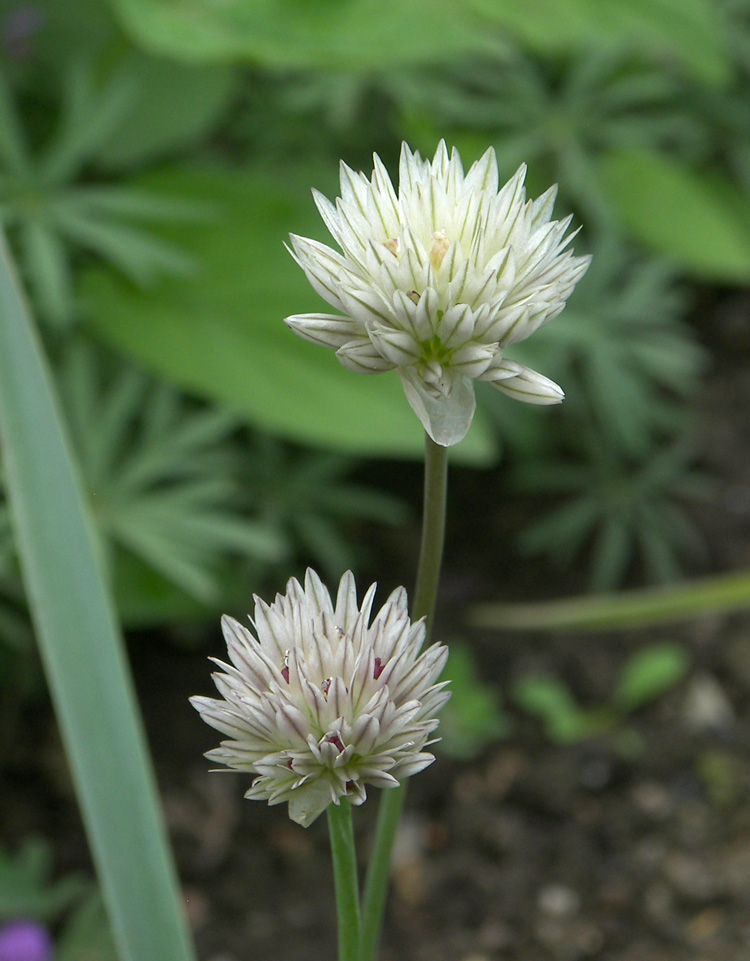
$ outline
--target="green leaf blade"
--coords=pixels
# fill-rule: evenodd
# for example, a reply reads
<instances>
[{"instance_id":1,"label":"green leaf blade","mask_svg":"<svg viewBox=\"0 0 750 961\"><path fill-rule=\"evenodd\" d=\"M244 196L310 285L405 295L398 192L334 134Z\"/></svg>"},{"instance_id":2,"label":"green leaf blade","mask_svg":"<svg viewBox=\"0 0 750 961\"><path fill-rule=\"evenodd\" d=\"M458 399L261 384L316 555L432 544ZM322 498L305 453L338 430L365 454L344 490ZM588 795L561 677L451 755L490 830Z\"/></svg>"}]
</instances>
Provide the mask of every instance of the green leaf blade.
<instances>
[{"instance_id":1,"label":"green leaf blade","mask_svg":"<svg viewBox=\"0 0 750 961\"><path fill-rule=\"evenodd\" d=\"M330 0L308 3L295 0L225 0L221 5L202 0L111 0L111 5L123 28L144 48L191 63L222 63L243 59L267 65L296 68L315 67L362 70L437 59L485 45L481 23L466 6L445 0L348 0L343 4Z\"/></svg>"},{"instance_id":2,"label":"green leaf blade","mask_svg":"<svg viewBox=\"0 0 750 961\"><path fill-rule=\"evenodd\" d=\"M143 961L147 958L192 961L194 956L178 901L175 877L158 808L158 801L114 612L97 560L94 536L39 341L29 320L4 245L0 253L0 438L17 543L46 672L122 961Z\"/></svg>"},{"instance_id":3,"label":"green leaf blade","mask_svg":"<svg viewBox=\"0 0 750 961\"><path fill-rule=\"evenodd\" d=\"M659 154L643 150L633 150L606 155L599 161L599 173L604 187L625 228L633 238L653 249L664 253L699 277L731 283L747 283L750 278L750 233L742 214L748 200L739 194L732 199L716 188L711 179Z\"/></svg>"}]
</instances>

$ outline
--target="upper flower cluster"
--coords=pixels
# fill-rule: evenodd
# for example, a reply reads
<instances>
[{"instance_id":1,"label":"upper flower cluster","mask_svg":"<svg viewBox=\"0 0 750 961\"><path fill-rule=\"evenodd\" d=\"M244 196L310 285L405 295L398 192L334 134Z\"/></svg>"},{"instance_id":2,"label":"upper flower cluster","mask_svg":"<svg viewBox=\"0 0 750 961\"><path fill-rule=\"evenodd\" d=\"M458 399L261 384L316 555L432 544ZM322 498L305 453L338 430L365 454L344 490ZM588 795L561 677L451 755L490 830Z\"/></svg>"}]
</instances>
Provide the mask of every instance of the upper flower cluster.
<instances>
[{"instance_id":1,"label":"upper flower cluster","mask_svg":"<svg viewBox=\"0 0 750 961\"><path fill-rule=\"evenodd\" d=\"M560 403L564 392L549 379L503 356L505 348L526 338L558 314L591 260L564 249L574 234L564 238L571 219L550 220L557 188L553 187L536 200L526 200L524 166L499 190L496 156L492 148L465 174L458 153L441 142L431 163L402 145L398 194L377 154L371 179L341 163L341 196L334 204L315 190L316 206L342 253L314 240L292 235L293 254L316 291L343 315L305 314L288 317L285 323L306 339L335 349L342 364L357 373L373 373L397 368L410 403L435 443L448 447L463 439L475 410L473 379L485 380L517 399L536 404Z\"/></svg>"},{"instance_id":2,"label":"upper flower cluster","mask_svg":"<svg viewBox=\"0 0 750 961\"><path fill-rule=\"evenodd\" d=\"M448 650L439 643L420 653L425 637L424 620L411 625L404 588L394 591L370 624L375 588L373 584L358 607L354 577L349 571L341 579L335 605L316 574L308 569L303 587L295 578L288 582L286 596L278 595L270 606L256 597L254 626L257 637L233 619L224 616L222 624L231 664L216 661L224 672L212 675L223 701L199 696L190 700L206 722L232 738L205 756L225 765L258 774L246 796L274 804L288 801L290 818L307 827L330 803L339 804L342 796L359 805L366 799L365 784L391 788L435 760L425 749L438 723L434 716L449 696L438 681Z\"/></svg>"}]
</instances>

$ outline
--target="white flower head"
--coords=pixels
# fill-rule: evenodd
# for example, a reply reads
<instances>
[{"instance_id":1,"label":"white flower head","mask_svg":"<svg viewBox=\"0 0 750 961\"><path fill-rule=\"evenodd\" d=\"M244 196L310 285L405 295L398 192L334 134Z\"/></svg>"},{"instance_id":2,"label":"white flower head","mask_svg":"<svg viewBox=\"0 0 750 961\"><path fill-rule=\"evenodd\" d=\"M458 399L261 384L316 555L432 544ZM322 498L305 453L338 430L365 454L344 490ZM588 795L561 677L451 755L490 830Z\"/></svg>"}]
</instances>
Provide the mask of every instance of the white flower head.
<instances>
[{"instance_id":1,"label":"white flower head","mask_svg":"<svg viewBox=\"0 0 750 961\"><path fill-rule=\"evenodd\" d=\"M425 637L424 619L412 624L408 615L406 590L396 589L370 623L376 584L370 587L359 607L353 575L348 571L340 581L335 605L316 573L308 569L303 586L294 578L287 583L287 593L269 605L255 597L254 634L226 615L221 621L231 664L216 661L223 672L212 675L222 700L199 697L190 700L206 722L231 738L205 756L231 768L257 774L246 797L275 804L288 801L290 818L306 827L332 803L339 804L342 798L359 805L366 799L366 784L391 788L435 760L425 749L438 722L434 716L450 696L437 681L445 663L448 648L437 643L420 653Z\"/></svg>"},{"instance_id":2,"label":"white flower head","mask_svg":"<svg viewBox=\"0 0 750 961\"><path fill-rule=\"evenodd\" d=\"M431 162L402 145L398 193L377 154L371 179L341 163L341 197L334 203L314 191L319 212L342 253L316 241L292 235L292 253L316 291L342 315L306 314L285 318L290 328L310 341L335 349L342 364L355 372L370 374L397 368L409 402L434 441L444 447L459 443L469 428L475 408L473 380L485 380L514 398L538 405L561 402L564 392L549 379L503 356L506 348L524 339L559 314L590 260L565 249L574 234L564 237L571 220L551 221L555 186L536 200L526 200L524 166L499 190L496 156L492 147L464 174L460 156L441 141Z\"/></svg>"}]
</instances>

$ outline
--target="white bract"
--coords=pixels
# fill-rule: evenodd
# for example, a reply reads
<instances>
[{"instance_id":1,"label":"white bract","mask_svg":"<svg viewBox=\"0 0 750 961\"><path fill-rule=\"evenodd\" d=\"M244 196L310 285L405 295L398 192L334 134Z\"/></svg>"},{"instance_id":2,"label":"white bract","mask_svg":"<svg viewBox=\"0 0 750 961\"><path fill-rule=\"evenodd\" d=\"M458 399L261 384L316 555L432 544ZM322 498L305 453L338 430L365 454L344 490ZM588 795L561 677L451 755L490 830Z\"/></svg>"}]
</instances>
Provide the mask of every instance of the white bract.
<instances>
[{"instance_id":1,"label":"white bract","mask_svg":"<svg viewBox=\"0 0 750 961\"><path fill-rule=\"evenodd\" d=\"M459 154L441 142L431 163L402 145L398 194L377 154L371 179L341 163L341 196L334 204L314 190L316 206L342 253L314 240L292 235L293 255L316 291L342 314L302 314L287 318L285 323L307 340L335 349L340 362L351 371L370 374L397 368L409 401L434 442L448 447L462 440L470 425L475 407L473 380L484 380L516 399L536 404L554 404L563 400L563 391L549 379L506 357L503 352L557 316L591 260L564 250L573 235L564 237L571 220L551 221L556 186L535 200L526 200L524 165L499 191L496 155L492 148L464 174Z\"/></svg>"},{"instance_id":2,"label":"white bract","mask_svg":"<svg viewBox=\"0 0 750 961\"><path fill-rule=\"evenodd\" d=\"M370 587L359 607L353 575L348 571L340 581L335 605L317 575L308 569L303 587L295 578L287 583L287 593L269 605L255 597L254 634L226 615L221 621L231 664L217 661L223 672L212 675L222 700L194 696L191 701L206 722L231 738L205 756L222 764L258 775L245 796L274 804L288 801L290 818L306 827L332 803L339 804L343 798L360 805L366 798L365 784L391 788L433 762L434 756L424 750L438 722L434 716L450 696L437 681L447 657L447 647L437 644L420 653L425 637L425 620L410 623L405 589L394 591L370 624L376 584Z\"/></svg>"}]
</instances>

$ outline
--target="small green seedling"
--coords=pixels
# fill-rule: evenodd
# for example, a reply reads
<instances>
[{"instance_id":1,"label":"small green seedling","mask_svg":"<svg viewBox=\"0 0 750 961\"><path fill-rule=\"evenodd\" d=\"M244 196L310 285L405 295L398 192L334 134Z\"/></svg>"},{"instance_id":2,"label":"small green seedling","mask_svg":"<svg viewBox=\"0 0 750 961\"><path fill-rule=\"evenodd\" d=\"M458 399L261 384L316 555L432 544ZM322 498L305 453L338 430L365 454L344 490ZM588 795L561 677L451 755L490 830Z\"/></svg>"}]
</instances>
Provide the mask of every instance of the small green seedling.
<instances>
[{"instance_id":1,"label":"small green seedling","mask_svg":"<svg viewBox=\"0 0 750 961\"><path fill-rule=\"evenodd\" d=\"M572 744L591 737L616 731L622 727L630 714L656 699L680 683L690 669L690 656L681 645L670 643L653 645L631 656L624 665L610 700L607 704L592 708L582 707L564 682L549 675L528 675L518 679L512 689L512 699L524 711L540 718L547 738L555 744Z\"/></svg>"},{"instance_id":2,"label":"small green seedling","mask_svg":"<svg viewBox=\"0 0 750 961\"><path fill-rule=\"evenodd\" d=\"M466 760L474 758L488 745L508 736L512 722L501 707L499 691L491 684L484 683L479 676L474 656L469 646L453 642L448 646L450 651L443 675L451 680L452 697L443 710L440 729L443 751L451 757Z\"/></svg>"},{"instance_id":3,"label":"small green seedling","mask_svg":"<svg viewBox=\"0 0 750 961\"><path fill-rule=\"evenodd\" d=\"M0 929L19 920L40 922L45 928L53 926L60 929L55 946L55 961L119 961L100 895L93 884L81 875L71 874L54 881L50 846L42 838L27 839L14 855L0 849Z\"/></svg>"},{"instance_id":4,"label":"small green seedling","mask_svg":"<svg viewBox=\"0 0 750 961\"><path fill-rule=\"evenodd\" d=\"M81 897L87 883L82 876L71 875L56 881L52 881L52 859L49 845L41 839L28 839L13 856L0 849L0 920L6 921L17 917L30 918L49 922L70 909Z\"/></svg>"}]
</instances>

